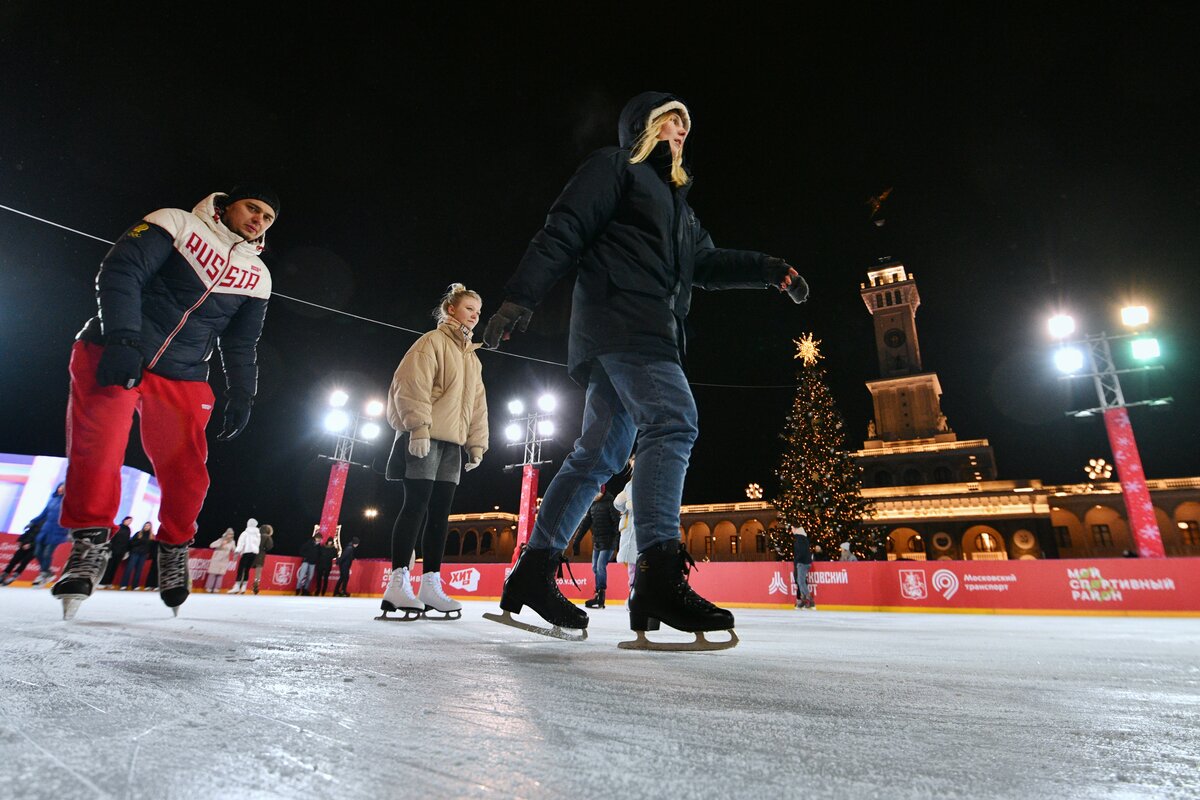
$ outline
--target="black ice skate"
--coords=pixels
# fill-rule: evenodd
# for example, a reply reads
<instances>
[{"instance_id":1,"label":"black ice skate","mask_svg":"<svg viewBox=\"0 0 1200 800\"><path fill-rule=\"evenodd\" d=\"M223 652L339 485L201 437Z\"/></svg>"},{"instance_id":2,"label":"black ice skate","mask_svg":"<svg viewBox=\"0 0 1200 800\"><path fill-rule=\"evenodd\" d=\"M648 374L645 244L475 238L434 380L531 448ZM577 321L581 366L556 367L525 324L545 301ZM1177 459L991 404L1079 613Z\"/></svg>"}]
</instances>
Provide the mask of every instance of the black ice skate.
<instances>
[{"instance_id":1,"label":"black ice skate","mask_svg":"<svg viewBox=\"0 0 1200 800\"><path fill-rule=\"evenodd\" d=\"M108 528L86 528L72 531L72 550L59 578L52 588L51 593L62 601L64 621L72 619L83 601L89 597L105 571L111 553L107 544L110 532Z\"/></svg>"},{"instance_id":2,"label":"black ice skate","mask_svg":"<svg viewBox=\"0 0 1200 800\"><path fill-rule=\"evenodd\" d=\"M585 602L585 607L590 608L597 608L601 609L605 608L605 590L600 589L596 591L594 596Z\"/></svg>"},{"instance_id":3,"label":"black ice skate","mask_svg":"<svg viewBox=\"0 0 1200 800\"><path fill-rule=\"evenodd\" d=\"M588 615L568 600L557 587L556 581L566 560L561 553L548 549L535 549L524 546L511 572L505 581L500 604L503 614L483 613L485 619L543 635L570 641L581 641L587 638ZM544 627L525 623L512 618L512 614L520 612L526 604L552 627Z\"/></svg>"},{"instance_id":4,"label":"black ice skate","mask_svg":"<svg viewBox=\"0 0 1200 800\"><path fill-rule=\"evenodd\" d=\"M179 545L160 544L158 560L160 577L159 584L160 598L172 611L174 616L178 616L179 608L189 596L191 583L188 560L190 542Z\"/></svg>"},{"instance_id":5,"label":"black ice skate","mask_svg":"<svg viewBox=\"0 0 1200 800\"><path fill-rule=\"evenodd\" d=\"M732 613L715 605L698 595L688 584L687 575L695 563L679 541L651 547L639 554L635 571L635 578L628 602L631 629L637 634L636 639L618 643L619 648L668 651L702 651L727 649L738 645ZM696 634L693 642L654 642L645 636L646 631L659 631L660 622L678 630ZM729 640L713 642L705 638L706 631L729 631Z\"/></svg>"}]
</instances>

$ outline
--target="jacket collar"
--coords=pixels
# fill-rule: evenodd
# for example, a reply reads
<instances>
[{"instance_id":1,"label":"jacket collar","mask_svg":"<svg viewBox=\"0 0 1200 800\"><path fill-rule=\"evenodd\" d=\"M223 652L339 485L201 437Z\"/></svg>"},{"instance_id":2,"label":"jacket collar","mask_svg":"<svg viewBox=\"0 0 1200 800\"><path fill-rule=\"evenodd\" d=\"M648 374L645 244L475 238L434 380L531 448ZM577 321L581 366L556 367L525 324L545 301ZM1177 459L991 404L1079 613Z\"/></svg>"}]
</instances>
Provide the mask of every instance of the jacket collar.
<instances>
[{"instance_id":1,"label":"jacket collar","mask_svg":"<svg viewBox=\"0 0 1200 800\"><path fill-rule=\"evenodd\" d=\"M479 349L483 343L473 343L472 338L473 332L468 331L467 329L455 320L450 319L439 323L438 329L447 335L457 345L459 349L465 352L473 351Z\"/></svg>"}]
</instances>

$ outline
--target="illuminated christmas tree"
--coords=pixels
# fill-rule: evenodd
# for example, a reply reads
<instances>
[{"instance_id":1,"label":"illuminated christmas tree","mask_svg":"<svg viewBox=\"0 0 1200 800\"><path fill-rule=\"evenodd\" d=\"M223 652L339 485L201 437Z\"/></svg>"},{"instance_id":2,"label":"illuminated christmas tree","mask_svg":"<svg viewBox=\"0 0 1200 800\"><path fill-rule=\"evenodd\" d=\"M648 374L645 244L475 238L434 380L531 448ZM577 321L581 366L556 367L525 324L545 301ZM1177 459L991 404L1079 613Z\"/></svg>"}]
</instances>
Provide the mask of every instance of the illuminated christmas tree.
<instances>
[{"instance_id":1,"label":"illuminated christmas tree","mask_svg":"<svg viewBox=\"0 0 1200 800\"><path fill-rule=\"evenodd\" d=\"M780 464L775 473L779 481L778 494L772 501L779 513L781 525L770 530L771 544L783 559L791 559L792 541L790 526L798 524L804 527L813 546L819 545L826 555L836 559L840 543L850 540L852 549L860 559L868 558L878 546L879 531L875 526L863 527L860 522L869 512L871 504L861 496L862 470L847 448L843 419L826 383L824 370L818 365L820 341L807 334L794 342L798 348L794 357L801 361L797 376L798 384L791 412L780 436L784 443Z\"/></svg>"}]
</instances>

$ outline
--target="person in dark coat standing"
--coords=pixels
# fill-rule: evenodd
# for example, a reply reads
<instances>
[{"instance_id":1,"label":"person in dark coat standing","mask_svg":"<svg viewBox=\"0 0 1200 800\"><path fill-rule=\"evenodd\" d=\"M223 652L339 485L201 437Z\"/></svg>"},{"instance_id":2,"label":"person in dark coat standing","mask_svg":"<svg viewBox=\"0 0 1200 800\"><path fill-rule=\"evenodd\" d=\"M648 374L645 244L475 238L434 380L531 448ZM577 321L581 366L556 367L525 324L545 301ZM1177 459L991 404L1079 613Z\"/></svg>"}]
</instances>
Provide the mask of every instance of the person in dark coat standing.
<instances>
[{"instance_id":1,"label":"person in dark coat standing","mask_svg":"<svg viewBox=\"0 0 1200 800\"><path fill-rule=\"evenodd\" d=\"M125 516L109 541L110 556L108 564L99 584L99 588L108 588L113 582L116 571L128 552L132 533L131 526L133 518L129 516Z\"/></svg>"},{"instance_id":2,"label":"person in dark coat standing","mask_svg":"<svg viewBox=\"0 0 1200 800\"><path fill-rule=\"evenodd\" d=\"M339 571L339 577L333 592L334 596L349 597L347 588L353 562L356 556L356 551L360 542L359 538L353 538L349 544L338 557L336 561Z\"/></svg>"},{"instance_id":3,"label":"person in dark coat standing","mask_svg":"<svg viewBox=\"0 0 1200 800\"><path fill-rule=\"evenodd\" d=\"M692 131L692 114L680 96L662 92L644 92L629 100L619 117L619 147L605 147L586 157L550 209L542 228L531 240L515 273L505 284L502 303L485 328L484 346L495 349L517 329L526 330L533 312L560 279L575 273L568 345L568 373L586 392L582 433L547 488L530 539L505 583L500 605L508 616L528 605L554 627L586 629L588 616L563 596L553 576L561 566L562 553L600 486L625 467L637 439L639 468L633 476L639 561L629 605L631 628L640 632L659 622L693 632L733 629L733 615L702 598L686 583L690 559L680 540L680 506L689 457L698 432L697 408L685 373L686 323L693 289L779 289L798 303L807 299L807 284L787 262L760 252L717 248L686 200L693 181L684 160L684 143Z\"/></svg>"},{"instance_id":4,"label":"person in dark coat standing","mask_svg":"<svg viewBox=\"0 0 1200 800\"><path fill-rule=\"evenodd\" d=\"M327 590L334 560L338 554L334 539L331 535L318 549L316 567L316 581L313 594L323 596Z\"/></svg>"},{"instance_id":5,"label":"person in dark coat standing","mask_svg":"<svg viewBox=\"0 0 1200 800\"><path fill-rule=\"evenodd\" d=\"M137 533L132 536L130 543L125 573L123 577L121 589L126 590L138 589L151 545L153 532L151 522L147 521Z\"/></svg>"},{"instance_id":6,"label":"person in dark coat standing","mask_svg":"<svg viewBox=\"0 0 1200 800\"><path fill-rule=\"evenodd\" d=\"M813 559L810 543L805 529L800 525L794 525L791 529L793 536L793 557L796 586L796 608L812 608L814 604L813 599L808 587L807 578Z\"/></svg>"},{"instance_id":7,"label":"person in dark coat standing","mask_svg":"<svg viewBox=\"0 0 1200 800\"><path fill-rule=\"evenodd\" d=\"M320 540L320 534L315 530L311 537L301 545L300 552L301 563L297 573L297 581L295 591L296 595L310 596L310 589L315 571L321 547Z\"/></svg>"},{"instance_id":8,"label":"person in dark coat standing","mask_svg":"<svg viewBox=\"0 0 1200 800\"><path fill-rule=\"evenodd\" d=\"M607 583L607 567L617 543L619 535L620 514L614 506L614 497L604 485L596 496L577 529L573 539L582 538L590 528L592 535L592 564L595 586L595 595L585 602L585 606L591 608L604 608Z\"/></svg>"}]
</instances>

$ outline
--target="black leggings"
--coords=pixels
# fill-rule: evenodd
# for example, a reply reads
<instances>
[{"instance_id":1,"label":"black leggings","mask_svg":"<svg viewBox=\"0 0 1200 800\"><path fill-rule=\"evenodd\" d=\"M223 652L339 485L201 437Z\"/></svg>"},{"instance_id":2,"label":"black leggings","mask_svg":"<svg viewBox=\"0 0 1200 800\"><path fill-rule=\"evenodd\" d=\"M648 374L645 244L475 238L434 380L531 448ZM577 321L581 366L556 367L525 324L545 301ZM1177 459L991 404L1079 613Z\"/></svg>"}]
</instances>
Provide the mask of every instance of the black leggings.
<instances>
[{"instance_id":1,"label":"black leggings","mask_svg":"<svg viewBox=\"0 0 1200 800\"><path fill-rule=\"evenodd\" d=\"M15 551L8 565L4 571L4 575L13 574L19 576L34 557L34 548L30 546L23 549L19 549Z\"/></svg>"},{"instance_id":2,"label":"black leggings","mask_svg":"<svg viewBox=\"0 0 1200 800\"><path fill-rule=\"evenodd\" d=\"M405 490L404 506L395 521L392 534L392 569L409 566L418 536L422 533L423 572L439 572L448 532L448 518L456 487L455 483L447 481L418 480L405 478L403 482Z\"/></svg>"},{"instance_id":3,"label":"black leggings","mask_svg":"<svg viewBox=\"0 0 1200 800\"><path fill-rule=\"evenodd\" d=\"M250 571L252 568L257 555L256 553L245 552L240 556L237 566L236 581L240 582L244 582L248 581Z\"/></svg>"}]
</instances>

